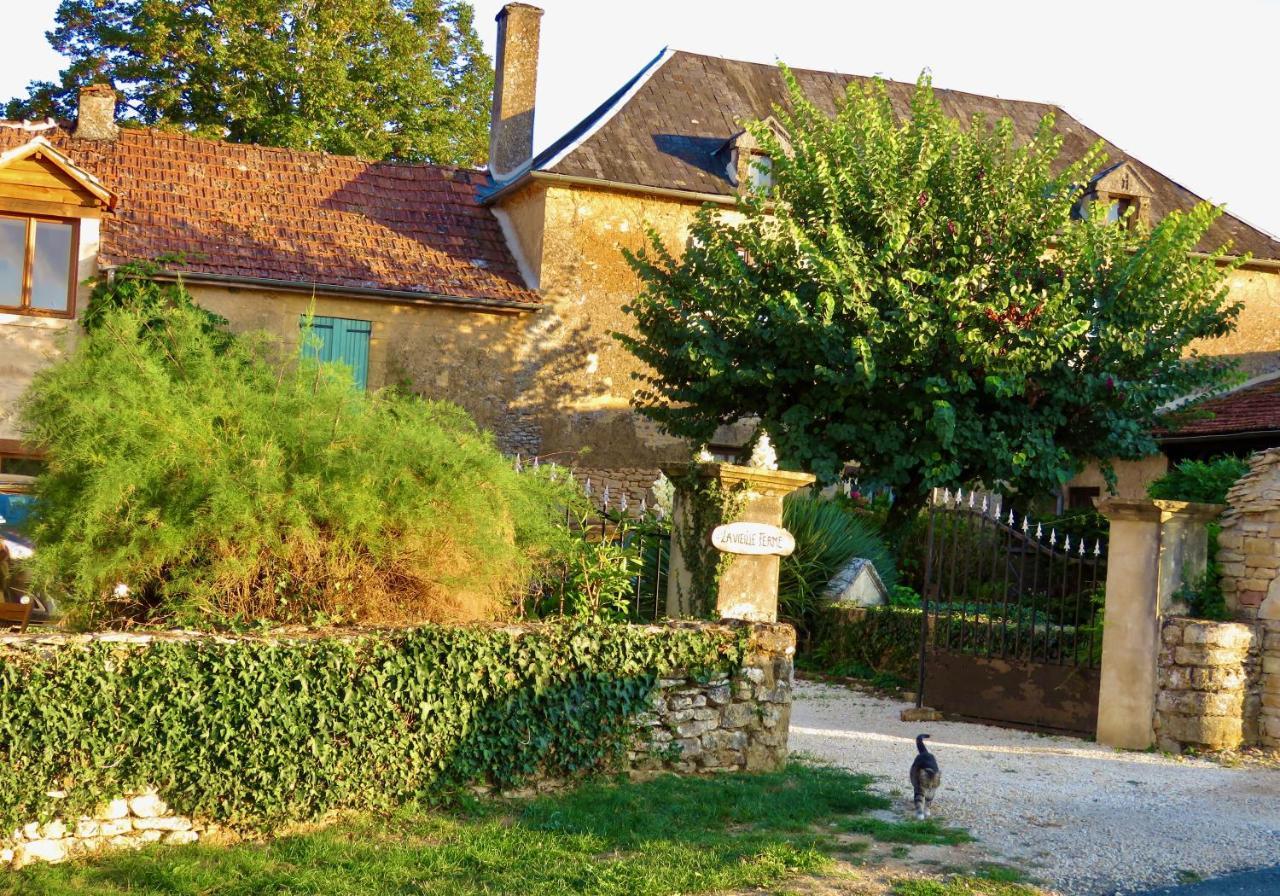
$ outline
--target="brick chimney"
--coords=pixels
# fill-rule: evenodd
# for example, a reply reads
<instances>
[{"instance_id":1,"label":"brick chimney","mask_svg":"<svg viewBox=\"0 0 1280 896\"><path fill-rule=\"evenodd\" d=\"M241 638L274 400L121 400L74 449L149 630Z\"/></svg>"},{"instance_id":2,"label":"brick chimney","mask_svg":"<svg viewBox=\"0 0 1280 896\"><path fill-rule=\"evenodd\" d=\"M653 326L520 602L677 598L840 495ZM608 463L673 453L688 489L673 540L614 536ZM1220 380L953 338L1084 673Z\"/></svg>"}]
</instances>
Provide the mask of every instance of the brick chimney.
<instances>
[{"instance_id":1,"label":"brick chimney","mask_svg":"<svg viewBox=\"0 0 1280 896\"><path fill-rule=\"evenodd\" d=\"M81 88L78 97L78 107L76 125L73 136L80 139L114 141L119 136L119 128L115 122L115 115L117 96L115 89L109 85L98 83Z\"/></svg>"},{"instance_id":2,"label":"brick chimney","mask_svg":"<svg viewBox=\"0 0 1280 896\"><path fill-rule=\"evenodd\" d=\"M499 181L506 179L532 157L540 25L543 9L523 3L508 3L496 17L498 27L495 82L493 98L489 155L490 176Z\"/></svg>"}]
</instances>

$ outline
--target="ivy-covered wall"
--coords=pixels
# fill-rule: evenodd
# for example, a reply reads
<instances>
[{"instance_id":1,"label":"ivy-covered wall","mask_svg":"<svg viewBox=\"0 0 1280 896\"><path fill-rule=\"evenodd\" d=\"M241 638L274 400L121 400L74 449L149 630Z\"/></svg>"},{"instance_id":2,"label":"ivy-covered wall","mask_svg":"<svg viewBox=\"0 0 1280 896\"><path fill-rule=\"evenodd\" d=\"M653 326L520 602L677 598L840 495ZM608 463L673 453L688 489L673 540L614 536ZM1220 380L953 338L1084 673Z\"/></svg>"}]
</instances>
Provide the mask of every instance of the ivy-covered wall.
<instances>
[{"instance_id":1,"label":"ivy-covered wall","mask_svg":"<svg viewBox=\"0 0 1280 896\"><path fill-rule=\"evenodd\" d=\"M104 807L136 794L153 794L164 806L164 818L188 819L195 831L211 827L263 834L290 822L314 820L338 809L381 809L438 799L477 785L506 790L603 771L690 772L773 768L785 761L794 633L786 625L672 624L665 626L554 625L429 627L393 633L279 637L227 637L178 634L11 635L0 638L0 833L0 855L15 865L123 843L100 843ZM109 828L118 839L125 817Z\"/></svg>"}]
</instances>

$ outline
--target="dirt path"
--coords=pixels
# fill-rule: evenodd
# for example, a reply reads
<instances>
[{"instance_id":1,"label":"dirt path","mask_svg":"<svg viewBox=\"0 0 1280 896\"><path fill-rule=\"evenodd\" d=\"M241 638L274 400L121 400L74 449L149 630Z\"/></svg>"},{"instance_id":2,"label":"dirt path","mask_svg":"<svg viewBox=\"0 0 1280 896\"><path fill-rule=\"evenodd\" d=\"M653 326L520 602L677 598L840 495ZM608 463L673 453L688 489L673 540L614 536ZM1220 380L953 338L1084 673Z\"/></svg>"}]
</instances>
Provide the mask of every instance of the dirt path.
<instances>
[{"instance_id":1,"label":"dirt path","mask_svg":"<svg viewBox=\"0 0 1280 896\"><path fill-rule=\"evenodd\" d=\"M1071 896L1134 892L1162 884L1273 864L1280 853L1280 770L1255 767L1228 768L1208 761L1117 751L1088 742L965 723L902 723L898 716L905 703L838 686L797 681L791 726L791 750L879 778L879 790L897 797L903 818L910 812L907 778L915 734L927 730L943 771L944 785L935 806L938 819L969 829L991 860L1018 866L1043 883Z\"/></svg>"}]
</instances>

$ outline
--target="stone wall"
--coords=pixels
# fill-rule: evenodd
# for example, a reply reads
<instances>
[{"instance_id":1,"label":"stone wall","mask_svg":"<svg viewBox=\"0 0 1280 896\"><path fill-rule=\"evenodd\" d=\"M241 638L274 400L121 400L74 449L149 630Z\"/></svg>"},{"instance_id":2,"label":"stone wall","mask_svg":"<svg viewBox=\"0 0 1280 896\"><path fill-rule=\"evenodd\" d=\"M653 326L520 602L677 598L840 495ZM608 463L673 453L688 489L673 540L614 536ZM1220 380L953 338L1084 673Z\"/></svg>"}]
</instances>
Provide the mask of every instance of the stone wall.
<instances>
[{"instance_id":1,"label":"stone wall","mask_svg":"<svg viewBox=\"0 0 1280 896\"><path fill-rule=\"evenodd\" d=\"M1259 706L1258 743L1265 748L1280 749L1280 620L1268 620L1261 624L1262 641L1261 654L1261 673L1258 677L1258 702Z\"/></svg>"},{"instance_id":2,"label":"stone wall","mask_svg":"<svg viewBox=\"0 0 1280 896\"><path fill-rule=\"evenodd\" d=\"M1248 693L1257 686L1257 677L1250 675L1251 667L1256 670L1261 638L1252 626L1236 623L1225 623L1174 617L1164 622L1158 663L1156 708L1154 726L1157 747L1170 752L1235 750L1250 742L1246 735L1247 729L1257 730L1257 715L1248 723L1248 711L1253 708Z\"/></svg>"},{"instance_id":3,"label":"stone wall","mask_svg":"<svg viewBox=\"0 0 1280 896\"><path fill-rule=\"evenodd\" d=\"M1237 619L1248 621L1258 618L1280 619L1280 449L1273 449L1254 455L1250 462L1250 471L1229 490L1227 499L1230 506L1222 518L1218 560L1222 569L1221 583L1228 607Z\"/></svg>"},{"instance_id":4,"label":"stone wall","mask_svg":"<svg viewBox=\"0 0 1280 896\"><path fill-rule=\"evenodd\" d=\"M184 845L204 839L231 840L236 838L229 831L212 824L203 824L193 819L173 814L153 789L138 794L113 800L99 807L93 815L70 819L56 818L45 823L31 822L0 839L0 866L17 869L39 862L57 863L67 859L90 855L106 850L137 849L152 843Z\"/></svg>"},{"instance_id":5,"label":"stone wall","mask_svg":"<svg viewBox=\"0 0 1280 896\"><path fill-rule=\"evenodd\" d=\"M731 678L724 677L701 682L694 678L663 679L653 696L652 711L638 720L641 727L634 749L629 756L633 777L662 772L701 773L731 770L763 771L780 769L786 762L792 693L795 634L791 626L762 624L755 627L750 653L743 668Z\"/></svg>"},{"instance_id":6,"label":"stone wall","mask_svg":"<svg viewBox=\"0 0 1280 896\"><path fill-rule=\"evenodd\" d=\"M729 622L723 623L674 623L644 627L656 633L671 627L695 627L711 630L751 628L743 666L731 674L705 680L692 674L660 679L652 695L650 709L634 718L635 733L622 770L639 779L660 773L707 774L739 770L764 771L780 769L787 760L796 632L787 624ZM153 843L235 842L240 834L208 820L173 814L155 789L110 800L90 816L56 817L47 821L33 820L0 837L0 868L20 868L36 862L58 862L107 850L138 848ZM211 637L188 632L138 633L111 632L76 634L32 630L23 634L0 634L0 656L16 651L46 653L108 642L126 651L159 642L188 641ZM517 796L559 789L572 783L564 780L537 779L506 795ZM244 638L217 636L224 643ZM367 633L352 632L351 637L367 637ZM537 626L518 626L529 631Z\"/></svg>"},{"instance_id":7,"label":"stone wall","mask_svg":"<svg viewBox=\"0 0 1280 896\"><path fill-rule=\"evenodd\" d=\"M661 471L656 468L616 468L606 469L590 467L574 467L573 472L576 481L585 486L589 481L593 502L599 505L603 499L605 488L609 490L610 509L616 509L621 498L625 493L630 509L638 509L642 499L647 507L652 508L655 500L652 488Z\"/></svg>"}]
</instances>

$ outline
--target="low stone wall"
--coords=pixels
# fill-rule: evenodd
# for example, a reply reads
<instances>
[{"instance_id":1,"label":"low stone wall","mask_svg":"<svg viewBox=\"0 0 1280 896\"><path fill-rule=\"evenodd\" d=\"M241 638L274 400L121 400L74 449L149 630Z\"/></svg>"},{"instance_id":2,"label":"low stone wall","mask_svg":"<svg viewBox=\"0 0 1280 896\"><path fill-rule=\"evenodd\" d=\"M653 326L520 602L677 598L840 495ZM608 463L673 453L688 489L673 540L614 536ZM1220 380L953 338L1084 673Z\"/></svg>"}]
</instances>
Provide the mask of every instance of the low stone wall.
<instances>
[{"instance_id":1,"label":"low stone wall","mask_svg":"<svg viewBox=\"0 0 1280 896\"><path fill-rule=\"evenodd\" d=\"M786 762L793 679L794 630L787 626L763 626L756 629L747 662L733 678L720 677L703 683L694 678L662 679L652 698L652 711L637 720L642 727L629 759L633 776L663 772L696 773L733 770L764 771L778 769Z\"/></svg>"},{"instance_id":2,"label":"low stone wall","mask_svg":"<svg viewBox=\"0 0 1280 896\"><path fill-rule=\"evenodd\" d=\"M1280 749L1280 620L1268 620L1260 626L1262 644L1260 655L1261 672L1258 676L1258 695L1259 707L1258 742L1261 746L1272 749Z\"/></svg>"},{"instance_id":3,"label":"low stone wall","mask_svg":"<svg viewBox=\"0 0 1280 896\"><path fill-rule=\"evenodd\" d=\"M1157 748L1175 753L1188 749L1200 751L1235 750L1245 744L1247 728L1257 729L1256 720L1251 727L1246 720L1249 691L1258 679L1250 680L1250 664L1256 669L1259 639L1253 627L1237 623L1225 623L1174 617L1164 622L1158 663L1156 708L1154 724Z\"/></svg>"},{"instance_id":4,"label":"low stone wall","mask_svg":"<svg viewBox=\"0 0 1280 896\"><path fill-rule=\"evenodd\" d=\"M787 760L795 635L790 625L735 622L718 624L676 623L638 627L645 635L660 637L666 632L693 629L730 635L747 630L745 657L736 670L708 678L695 673L660 678L650 698L650 709L633 717L634 733L622 770L637 778L659 773L706 774L739 770L762 771L780 768ZM0 868L20 868L36 862L57 862L110 849L138 848L151 843L186 844L201 840L234 841L240 834L212 821L172 812L161 794L152 790L111 800L89 815L57 816L56 806L67 794L51 792L55 816L49 821L33 820L0 837ZM0 636L0 664L10 655L55 657L60 651L110 646L121 663L153 644L209 641L228 645L255 639L176 632L149 634L111 633L70 634L33 632ZM558 789L572 782L537 776L518 789L503 791L513 796ZM293 640L316 638L369 638L368 633L314 635L300 632ZM537 637L537 625L508 627L522 637Z\"/></svg>"},{"instance_id":5,"label":"low stone wall","mask_svg":"<svg viewBox=\"0 0 1280 896\"><path fill-rule=\"evenodd\" d=\"M1225 600L1234 617L1245 622L1260 618L1280 618L1280 449L1272 449L1253 456L1250 461L1250 471L1233 485L1227 496L1229 509L1223 514L1217 559L1222 569L1221 581Z\"/></svg>"},{"instance_id":6,"label":"low stone wall","mask_svg":"<svg viewBox=\"0 0 1280 896\"><path fill-rule=\"evenodd\" d=\"M174 814L153 789L132 796L113 800L99 808L93 815L64 820L60 817L46 823L30 822L1 840L5 844L0 850L0 865L16 869L40 862L54 863L111 849L136 849L152 843L183 845L215 837L219 842L235 838L230 832L217 826Z\"/></svg>"}]
</instances>

